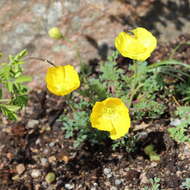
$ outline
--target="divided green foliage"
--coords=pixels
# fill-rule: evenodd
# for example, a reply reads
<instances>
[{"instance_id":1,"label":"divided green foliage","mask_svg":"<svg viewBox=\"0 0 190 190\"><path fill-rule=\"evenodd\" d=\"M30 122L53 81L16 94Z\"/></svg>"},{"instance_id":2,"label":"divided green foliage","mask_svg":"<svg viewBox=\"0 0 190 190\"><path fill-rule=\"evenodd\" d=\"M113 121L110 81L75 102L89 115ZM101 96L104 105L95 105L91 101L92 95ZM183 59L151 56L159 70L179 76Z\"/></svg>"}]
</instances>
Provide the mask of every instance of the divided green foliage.
<instances>
[{"instance_id":1,"label":"divided green foliage","mask_svg":"<svg viewBox=\"0 0 190 190\"><path fill-rule=\"evenodd\" d=\"M159 118L161 114L163 114L166 106L157 101L157 97L160 91L163 89L164 83L157 67L153 68L149 67L146 62L136 62L133 64L129 64L128 70L127 72L117 66L116 59L118 56L118 52L113 52L112 56L108 56L108 61L100 64L96 71L96 76L91 68L84 65L81 68L80 76L82 85L80 89L73 93L73 96L69 96L66 100L69 107L70 107L68 113L60 117L60 119L63 123L63 128L65 131L66 138L75 137L75 146L80 146L84 141L88 141L91 143L100 143L109 136L106 132L102 132L92 128L90 124L89 119L92 107L97 101L101 101L109 97L119 97L129 106L131 117L135 120L140 120L145 117L150 118ZM122 147L126 148L128 152L133 151L135 142L136 142L135 138L126 137L114 142L113 148Z\"/></svg>"},{"instance_id":2,"label":"divided green foliage","mask_svg":"<svg viewBox=\"0 0 190 190\"><path fill-rule=\"evenodd\" d=\"M132 105L133 109L132 109L134 117L138 120L139 120L145 117L150 118L158 118L163 114L165 109L165 105L159 102L157 102L157 96L159 95L159 91L163 90L164 84L164 83L161 76L159 71L154 70L150 72L146 62L138 62L136 68L135 67L135 63L131 68L131 70L135 73L136 71L136 76L134 77L128 78L129 82L128 81L130 91L128 95L127 100L129 100L129 105ZM136 84L136 87L133 85Z\"/></svg>"},{"instance_id":3,"label":"divided green foliage","mask_svg":"<svg viewBox=\"0 0 190 190\"><path fill-rule=\"evenodd\" d=\"M180 120L179 124L175 127L172 127L168 129L170 136L176 141L180 143L181 142L190 142L190 137L187 133L189 128L190 122L190 106L180 106L182 107L178 107L176 113L176 117L177 115L180 119Z\"/></svg>"},{"instance_id":4,"label":"divided green foliage","mask_svg":"<svg viewBox=\"0 0 190 190\"><path fill-rule=\"evenodd\" d=\"M27 94L28 90L24 83L32 80L30 76L27 76L23 74L23 70L22 65L25 62L21 59L28 53L26 52L28 51L24 50L14 56L9 56L9 63L1 63L0 66L0 112L1 112L11 120L16 120L17 118L17 111L24 107L26 104L28 99L28 95ZM9 98L4 99L5 93L8 97Z\"/></svg>"},{"instance_id":5,"label":"divided green foliage","mask_svg":"<svg viewBox=\"0 0 190 190\"><path fill-rule=\"evenodd\" d=\"M130 110L131 119L139 121L145 119L159 119L163 113L164 114L166 109L165 98L169 96L168 92L175 93L175 88L171 88L165 81L165 76L168 75L178 81L184 82L184 77L189 77L188 69L189 71L189 66L175 60L168 60L162 61L149 65L145 62L134 62L128 65L127 70L121 69L117 64L116 60L118 56L118 52L113 52L112 56L109 56L107 61L100 64L95 71L90 67L86 65L82 65L80 75L82 86L75 94L71 99L71 95L66 101L71 110L67 114L62 116L60 119L63 123L65 132L67 138L76 137L75 146L80 146L84 141L88 141L91 143L98 143L103 142L102 140L107 138L108 136L107 132L103 132L92 128L90 125L89 119L92 107L97 101L101 101L109 97L120 97ZM134 147L137 139L126 136L113 142L113 149L120 147L124 148L129 152L134 151ZM170 129L171 136L172 136L179 141L186 141L182 135L186 133L187 123L182 123L180 127ZM182 65L183 69L174 69L174 65L180 68ZM186 96L189 92L187 89Z\"/></svg>"},{"instance_id":6,"label":"divided green foliage","mask_svg":"<svg viewBox=\"0 0 190 190\"><path fill-rule=\"evenodd\" d=\"M190 190L190 178L186 178L184 182L182 183L180 187L183 189Z\"/></svg>"},{"instance_id":7,"label":"divided green foliage","mask_svg":"<svg viewBox=\"0 0 190 190\"><path fill-rule=\"evenodd\" d=\"M142 189L144 190L160 190L160 183L159 185L160 181L160 178L154 177L155 178L151 178L150 181L151 187L147 187L147 186Z\"/></svg>"},{"instance_id":8,"label":"divided green foliage","mask_svg":"<svg viewBox=\"0 0 190 190\"><path fill-rule=\"evenodd\" d=\"M184 98L182 100L185 102L190 103L190 80L187 80L187 82L180 83L177 87L176 89L177 93L182 95Z\"/></svg>"},{"instance_id":9,"label":"divided green foliage","mask_svg":"<svg viewBox=\"0 0 190 190\"><path fill-rule=\"evenodd\" d=\"M126 136L124 137L119 139L113 142L112 147L113 150L116 150L117 148L121 148L121 147L125 149L128 153L134 152L135 151L137 147L136 146L137 140L138 142L138 137L136 136Z\"/></svg>"},{"instance_id":10,"label":"divided green foliage","mask_svg":"<svg viewBox=\"0 0 190 190\"><path fill-rule=\"evenodd\" d=\"M74 110L73 112L66 115L61 116L60 119L63 123L64 127L63 128L65 131L65 135L67 138L71 137L75 137L76 141L74 142L74 146L81 146L84 141L88 141L93 144L97 143L99 144L105 140L108 136L107 132L98 131L98 130L91 127L90 124L89 119L92 107L97 101L101 101L108 97L113 96L110 88L118 89L120 85L118 80L123 71L116 68L116 64L115 60L117 57L118 53L114 52L112 56L109 57L109 63L102 63L99 72L99 78L90 77L91 73L85 65L81 69L81 83L84 85L78 90L78 94L75 97L71 98L71 96L67 98L66 103L67 101L68 106L72 106L70 110Z\"/></svg>"},{"instance_id":11,"label":"divided green foliage","mask_svg":"<svg viewBox=\"0 0 190 190\"><path fill-rule=\"evenodd\" d=\"M90 141L91 144L99 144L104 141L103 140L107 138L107 133L102 132L90 127L89 117L90 109L91 108L90 103L81 99L80 100L80 101L76 103L75 101L70 99L69 102L71 103L67 105L69 106L72 102L73 103L71 109L72 110L74 109L75 111L70 113L70 112L66 115L62 115L59 119L62 123L63 121L63 129L65 132L65 138L75 137L76 140L75 141L73 145L74 147L78 147L83 144L84 141Z\"/></svg>"}]
</instances>

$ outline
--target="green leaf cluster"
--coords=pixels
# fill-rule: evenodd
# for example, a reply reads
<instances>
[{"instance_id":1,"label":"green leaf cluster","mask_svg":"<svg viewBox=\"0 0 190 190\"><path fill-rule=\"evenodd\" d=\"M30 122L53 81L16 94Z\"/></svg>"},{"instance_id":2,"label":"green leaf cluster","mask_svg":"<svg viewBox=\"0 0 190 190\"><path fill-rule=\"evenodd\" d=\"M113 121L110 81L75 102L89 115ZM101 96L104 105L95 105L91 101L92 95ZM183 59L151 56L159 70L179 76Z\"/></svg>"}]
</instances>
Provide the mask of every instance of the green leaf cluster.
<instances>
[{"instance_id":1,"label":"green leaf cluster","mask_svg":"<svg viewBox=\"0 0 190 190\"><path fill-rule=\"evenodd\" d=\"M174 93L174 88L170 88L170 84L165 80L169 75L173 80L173 78L178 81L184 81L184 77L188 77L189 75L187 71L190 67L176 60L165 60L149 65L146 61L142 62L136 61L132 63L128 63L122 67L117 64L118 52L116 51L104 62L100 62L97 67L92 67L85 65L81 65L80 78L82 84L83 84L79 90L75 92L73 97L67 98L66 102L70 109L67 114L63 115L60 120L63 122L65 133L68 138L74 137L76 140L76 145L80 146L84 141L88 141L92 143L97 142L108 137L107 133L100 132L90 126L89 118L93 106L97 101L101 101L109 97L116 97L121 98L128 107L130 111L130 115L133 120L140 121L144 119L159 119L163 113L164 114L166 109L165 100L169 96L168 92ZM136 140L126 136L113 143L113 149L120 147L126 148L127 151L133 151ZM182 66L185 69L181 69Z\"/></svg>"},{"instance_id":2,"label":"green leaf cluster","mask_svg":"<svg viewBox=\"0 0 190 190\"><path fill-rule=\"evenodd\" d=\"M60 117L59 119L62 123L63 121L63 129L65 132L65 138L69 138L74 137L75 139L73 146L76 147L78 147L82 145L85 141L89 141L92 144L99 144L104 141L103 140L107 138L107 134L101 132L96 129L90 127L90 123L89 119L90 115L89 116L91 105L90 107L90 103L84 100L80 99L80 101L76 103L75 100L72 100L71 97L70 98L67 102L68 104L69 102L68 107L72 102L71 112L73 109L77 111L75 111L65 115L65 114Z\"/></svg>"},{"instance_id":3,"label":"green leaf cluster","mask_svg":"<svg viewBox=\"0 0 190 190\"><path fill-rule=\"evenodd\" d=\"M66 99L67 105L70 106L68 113L63 115L60 119L63 123L65 134L67 138L72 138L76 139L75 145L80 146L84 141L88 141L91 143L102 142L108 137L107 132L103 133L104 132L91 128L89 120L90 114L93 106L97 101L101 101L109 97L119 97L126 103L130 110L131 116L135 119L139 120L146 116L146 117L151 118L159 118L163 112L164 114L165 106L157 101L157 92L162 90L164 83L161 78L158 71L155 69L150 69L146 62L136 62L133 64L129 64L127 73L124 69L122 69L118 66L116 60L118 56L118 52L113 52L106 62L101 62L98 68L97 67L95 72L89 67L89 68L85 65L81 65L80 80L81 78L82 87L76 92L73 95ZM113 143L113 149L119 147L125 147L129 152L134 150L135 139L130 139L132 138L126 136ZM94 73L97 73L95 76Z\"/></svg>"},{"instance_id":4,"label":"green leaf cluster","mask_svg":"<svg viewBox=\"0 0 190 190\"><path fill-rule=\"evenodd\" d=\"M188 133L188 131L190 124L190 106L181 106L177 108L176 115L177 116L180 118L180 122L176 127L172 127L168 129L168 131L171 137L176 141L180 143L181 142L190 142L190 136L186 133Z\"/></svg>"},{"instance_id":5,"label":"green leaf cluster","mask_svg":"<svg viewBox=\"0 0 190 190\"><path fill-rule=\"evenodd\" d=\"M133 135L135 136L126 136L117 140L112 143L112 149L115 150L118 148L122 148L121 147L125 149L125 151L129 153L137 151L136 150L136 144L138 140L137 135Z\"/></svg>"},{"instance_id":6,"label":"green leaf cluster","mask_svg":"<svg viewBox=\"0 0 190 190\"><path fill-rule=\"evenodd\" d=\"M151 187L147 187L147 186L142 189L144 190L160 190L160 183L159 185L160 181L160 178L154 177L155 178L151 178L150 181Z\"/></svg>"},{"instance_id":7,"label":"green leaf cluster","mask_svg":"<svg viewBox=\"0 0 190 190\"><path fill-rule=\"evenodd\" d=\"M181 83L178 85L177 86L176 90L179 95L180 93L183 97L183 101L189 103L190 103L190 80L186 80L188 81Z\"/></svg>"},{"instance_id":8,"label":"green leaf cluster","mask_svg":"<svg viewBox=\"0 0 190 190\"><path fill-rule=\"evenodd\" d=\"M186 178L184 182L182 183L180 187L184 189L190 190L190 178Z\"/></svg>"},{"instance_id":9,"label":"green leaf cluster","mask_svg":"<svg viewBox=\"0 0 190 190\"><path fill-rule=\"evenodd\" d=\"M24 64L23 57L26 56L27 52L28 51L24 50L14 56L9 56L9 62L7 63L1 63L0 66L0 112L1 112L11 120L16 120L17 118L17 112L26 105L28 98L28 88L23 84L32 80L30 76L27 76L23 74L23 69L22 65Z\"/></svg>"}]
</instances>

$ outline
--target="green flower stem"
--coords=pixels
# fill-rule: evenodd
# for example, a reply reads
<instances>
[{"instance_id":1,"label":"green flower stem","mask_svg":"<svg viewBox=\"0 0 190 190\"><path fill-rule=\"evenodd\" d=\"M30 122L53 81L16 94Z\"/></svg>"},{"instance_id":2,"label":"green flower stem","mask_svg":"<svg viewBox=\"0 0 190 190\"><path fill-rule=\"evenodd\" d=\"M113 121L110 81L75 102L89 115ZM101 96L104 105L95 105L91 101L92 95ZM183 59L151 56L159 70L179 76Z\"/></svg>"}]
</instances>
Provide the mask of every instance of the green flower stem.
<instances>
[{"instance_id":1,"label":"green flower stem","mask_svg":"<svg viewBox=\"0 0 190 190\"><path fill-rule=\"evenodd\" d=\"M130 91L128 98L129 100L128 105L129 110L130 108L134 97L138 91L143 85L144 84L138 84L138 79L137 81L138 75L138 62L134 60L133 63L135 68L134 75L133 74L134 81L132 82L132 86L130 90Z\"/></svg>"},{"instance_id":2,"label":"green flower stem","mask_svg":"<svg viewBox=\"0 0 190 190\"><path fill-rule=\"evenodd\" d=\"M0 102L9 102L11 100L9 99L1 99Z\"/></svg>"},{"instance_id":3,"label":"green flower stem","mask_svg":"<svg viewBox=\"0 0 190 190\"><path fill-rule=\"evenodd\" d=\"M55 67L57 66L52 62L46 59L39 57L28 57L24 60L33 59L45 62Z\"/></svg>"},{"instance_id":4,"label":"green flower stem","mask_svg":"<svg viewBox=\"0 0 190 190\"><path fill-rule=\"evenodd\" d=\"M148 70L149 68L151 72L151 68L152 69L162 66L167 65L180 65L185 67L189 69L190 69L190 66L188 64L184 64L176 60L170 59L172 60L169 60L157 62L148 66Z\"/></svg>"},{"instance_id":5,"label":"green flower stem","mask_svg":"<svg viewBox=\"0 0 190 190\"><path fill-rule=\"evenodd\" d=\"M174 48L169 57L169 59L172 59L177 51L181 48L182 45L190 45L190 42L185 42L187 43L180 43Z\"/></svg>"},{"instance_id":6,"label":"green flower stem","mask_svg":"<svg viewBox=\"0 0 190 190\"><path fill-rule=\"evenodd\" d=\"M72 104L73 103L72 100L72 93L68 94L70 95L65 96L65 100L67 104L71 109L73 112L76 111Z\"/></svg>"},{"instance_id":7,"label":"green flower stem","mask_svg":"<svg viewBox=\"0 0 190 190\"><path fill-rule=\"evenodd\" d=\"M143 85L142 83L140 84L134 89L133 90L130 96L128 107L130 108L134 97L138 91Z\"/></svg>"}]
</instances>

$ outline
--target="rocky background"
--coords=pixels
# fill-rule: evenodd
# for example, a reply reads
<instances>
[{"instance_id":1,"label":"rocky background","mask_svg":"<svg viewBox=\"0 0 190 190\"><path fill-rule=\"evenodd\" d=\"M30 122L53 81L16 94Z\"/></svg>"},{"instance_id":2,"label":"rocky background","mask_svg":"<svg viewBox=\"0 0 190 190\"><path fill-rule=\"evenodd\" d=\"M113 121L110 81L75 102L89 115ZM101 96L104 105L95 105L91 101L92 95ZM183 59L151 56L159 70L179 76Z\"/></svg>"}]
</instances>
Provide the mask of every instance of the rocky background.
<instances>
[{"instance_id":1,"label":"rocky background","mask_svg":"<svg viewBox=\"0 0 190 190\"><path fill-rule=\"evenodd\" d=\"M3 61L10 54L14 54L25 48L28 50L30 56L42 57L50 60L58 65L68 64L77 65L81 62L89 63L90 62L96 62L100 60L105 60L110 51L114 45L114 39L118 33L124 30L128 30L137 26L145 27L149 29L162 41L174 40L179 34L188 32L190 25L190 9L189 0L139 0L29 0L0 0L0 50L4 55ZM26 65L26 72L33 76L34 80L30 84L31 88L44 86L44 73L49 65L35 60L29 60ZM54 40L49 38L47 34L48 30L55 26L59 27L65 36L70 42L63 40Z\"/></svg>"}]
</instances>

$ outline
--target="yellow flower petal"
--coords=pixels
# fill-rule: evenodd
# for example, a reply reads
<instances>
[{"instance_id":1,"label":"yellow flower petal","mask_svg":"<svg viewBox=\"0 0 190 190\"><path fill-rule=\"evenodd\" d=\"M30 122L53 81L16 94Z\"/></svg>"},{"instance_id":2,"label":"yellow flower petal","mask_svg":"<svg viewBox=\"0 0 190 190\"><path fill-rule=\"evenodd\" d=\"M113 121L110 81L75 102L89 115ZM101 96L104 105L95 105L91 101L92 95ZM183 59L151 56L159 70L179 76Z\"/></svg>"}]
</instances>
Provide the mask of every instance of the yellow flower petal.
<instances>
[{"instance_id":1,"label":"yellow flower petal","mask_svg":"<svg viewBox=\"0 0 190 190\"><path fill-rule=\"evenodd\" d=\"M59 96L63 96L70 93L74 90L78 88L80 86L80 82L78 74L74 67L70 65L65 65L67 66L60 66L52 67L48 68L48 70L46 74L46 81L48 90L52 93Z\"/></svg>"},{"instance_id":2,"label":"yellow flower petal","mask_svg":"<svg viewBox=\"0 0 190 190\"><path fill-rule=\"evenodd\" d=\"M157 42L156 38L147 30L144 28L139 27L131 31L134 35L128 34L124 32L121 32L115 39L115 46L118 51L125 57L127 57L136 60L143 61L147 59L151 54L154 49L156 48Z\"/></svg>"},{"instance_id":3,"label":"yellow flower petal","mask_svg":"<svg viewBox=\"0 0 190 190\"><path fill-rule=\"evenodd\" d=\"M133 34L134 32L134 34L140 43L151 52L155 49L157 45L157 41L155 37L151 34L153 33L151 33L144 28L140 27L138 28L137 28L131 31Z\"/></svg>"},{"instance_id":4,"label":"yellow flower petal","mask_svg":"<svg viewBox=\"0 0 190 190\"><path fill-rule=\"evenodd\" d=\"M125 105L119 98L107 98L107 99L101 102L96 102L96 103L93 108L92 111L90 118L90 119L92 126L93 127L98 129L99 130L107 131L110 132L110 138L114 140L119 138L127 134L130 127L130 120L128 108Z\"/></svg>"}]
</instances>

